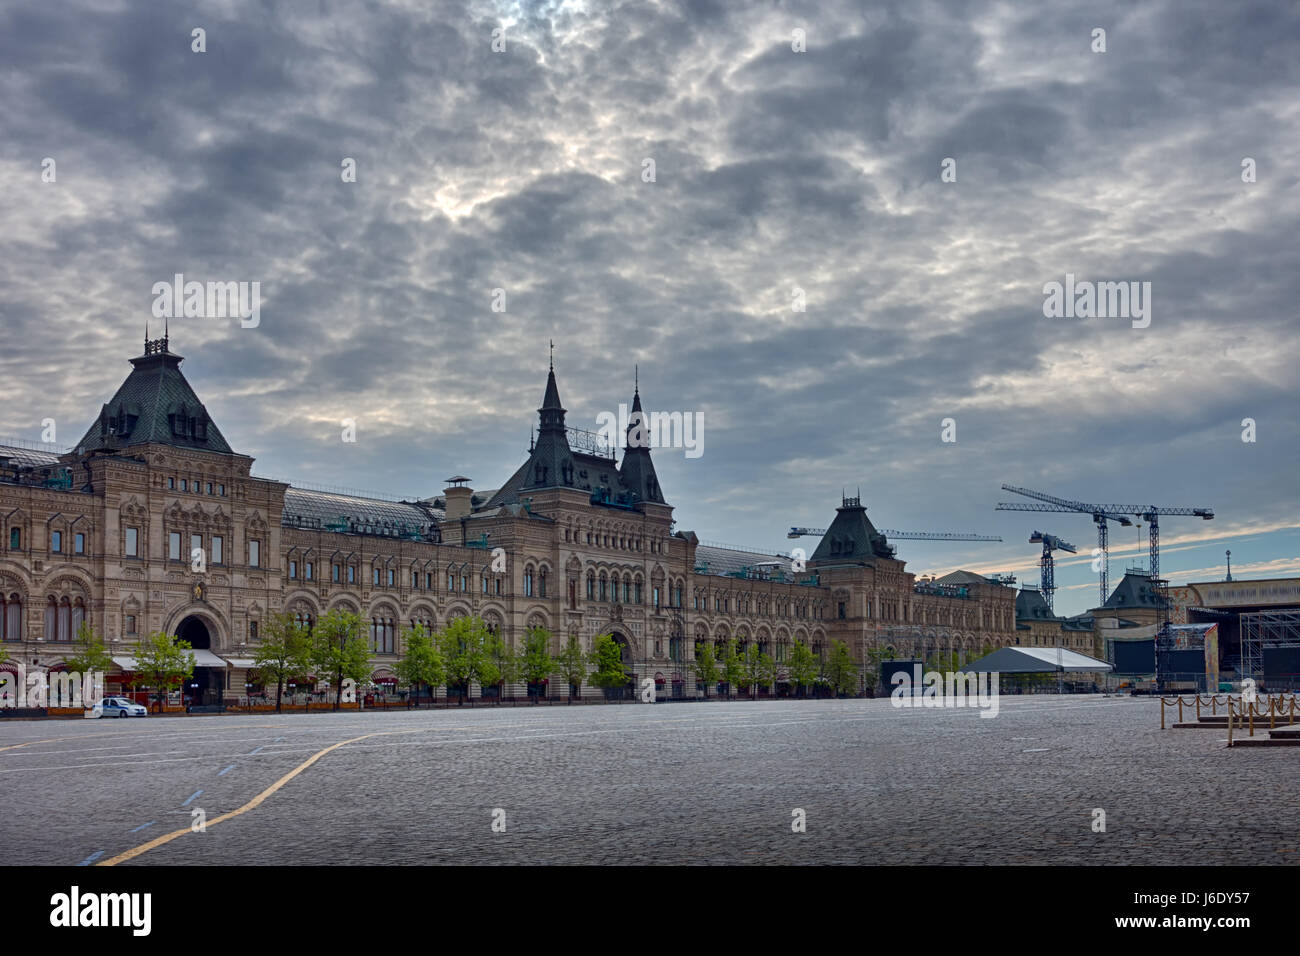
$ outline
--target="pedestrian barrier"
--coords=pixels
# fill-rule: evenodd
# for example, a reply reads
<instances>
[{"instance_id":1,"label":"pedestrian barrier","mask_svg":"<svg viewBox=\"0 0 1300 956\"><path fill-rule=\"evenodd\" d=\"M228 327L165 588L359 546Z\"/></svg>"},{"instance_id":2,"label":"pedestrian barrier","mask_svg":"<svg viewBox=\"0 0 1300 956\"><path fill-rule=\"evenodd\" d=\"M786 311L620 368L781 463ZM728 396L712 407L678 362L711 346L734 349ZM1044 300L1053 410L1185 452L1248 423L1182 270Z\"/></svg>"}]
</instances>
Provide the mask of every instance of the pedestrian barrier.
<instances>
[{"instance_id":1,"label":"pedestrian barrier","mask_svg":"<svg viewBox=\"0 0 1300 956\"><path fill-rule=\"evenodd\" d=\"M1297 706L1297 693L1268 694L1262 693L1255 697L1253 701L1246 702L1242 696L1222 695L1197 695L1186 701L1181 694L1173 698L1161 697L1161 730L1167 729L1165 708L1177 706L1178 710L1178 722L1174 725L1175 729L1202 726L1212 726L1221 722L1216 710L1220 704L1226 705L1231 713L1242 719L1251 720L1255 717L1269 716L1271 730L1275 725L1276 718L1288 714L1288 724L1294 723L1294 717ZM1196 724L1184 724L1184 706L1195 707ZM1207 717L1202 715L1202 706L1209 706L1213 716Z\"/></svg>"}]
</instances>

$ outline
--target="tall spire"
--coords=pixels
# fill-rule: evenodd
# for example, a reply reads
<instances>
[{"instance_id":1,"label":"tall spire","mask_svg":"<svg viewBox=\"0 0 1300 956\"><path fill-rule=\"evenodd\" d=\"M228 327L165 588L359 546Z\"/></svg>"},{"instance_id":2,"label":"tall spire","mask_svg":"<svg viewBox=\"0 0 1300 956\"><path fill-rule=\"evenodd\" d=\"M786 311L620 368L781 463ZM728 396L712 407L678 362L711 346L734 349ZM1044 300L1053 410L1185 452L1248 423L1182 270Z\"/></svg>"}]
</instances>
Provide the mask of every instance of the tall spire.
<instances>
[{"instance_id":1,"label":"tall spire","mask_svg":"<svg viewBox=\"0 0 1300 956\"><path fill-rule=\"evenodd\" d=\"M634 397L630 411L623 458L619 473L635 500L665 503L652 461L649 446L650 430L639 395L639 367L634 366Z\"/></svg>"}]
</instances>

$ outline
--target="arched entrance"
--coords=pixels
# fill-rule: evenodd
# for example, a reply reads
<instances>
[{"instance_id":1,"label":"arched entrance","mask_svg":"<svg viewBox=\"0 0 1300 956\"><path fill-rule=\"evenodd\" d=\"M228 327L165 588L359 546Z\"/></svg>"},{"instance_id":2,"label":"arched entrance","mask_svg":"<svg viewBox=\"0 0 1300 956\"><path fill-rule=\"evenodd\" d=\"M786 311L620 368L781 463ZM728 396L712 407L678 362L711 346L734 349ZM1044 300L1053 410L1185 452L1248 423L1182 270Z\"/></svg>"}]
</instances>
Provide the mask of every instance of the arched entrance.
<instances>
[{"instance_id":1,"label":"arched entrance","mask_svg":"<svg viewBox=\"0 0 1300 956\"><path fill-rule=\"evenodd\" d=\"M196 666L193 675L185 684L183 696L188 698L192 706L221 705L225 686L226 668L203 666ZM176 636L180 639L186 641L196 650L210 650L212 646L212 639L206 623L199 617L191 615L183 619L177 627Z\"/></svg>"}]
</instances>

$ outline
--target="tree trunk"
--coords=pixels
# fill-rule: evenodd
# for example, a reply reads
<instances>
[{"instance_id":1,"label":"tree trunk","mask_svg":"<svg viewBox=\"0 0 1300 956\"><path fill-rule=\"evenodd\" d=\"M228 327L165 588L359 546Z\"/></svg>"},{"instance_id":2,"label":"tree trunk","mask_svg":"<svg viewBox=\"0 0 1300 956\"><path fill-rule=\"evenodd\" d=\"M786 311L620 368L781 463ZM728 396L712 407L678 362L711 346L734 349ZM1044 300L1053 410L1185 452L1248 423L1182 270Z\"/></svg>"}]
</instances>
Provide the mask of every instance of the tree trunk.
<instances>
[{"instance_id":1,"label":"tree trunk","mask_svg":"<svg viewBox=\"0 0 1300 956\"><path fill-rule=\"evenodd\" d=\"M277 715L282 712L282 701L283 679L284 678L280 677L277 684L276 711Z\"/></svg>"},{"instance_id":2,"label":"tree trunk","mask_svg":"<svg viewBox=\"0 0 1300 956\"><path fill-rule=\"evenodd\" d=\"M336 695L333 709L336 711L340 710L342 686L342 675L340 669L336 674Z\"/></svg>"}]
</instances>

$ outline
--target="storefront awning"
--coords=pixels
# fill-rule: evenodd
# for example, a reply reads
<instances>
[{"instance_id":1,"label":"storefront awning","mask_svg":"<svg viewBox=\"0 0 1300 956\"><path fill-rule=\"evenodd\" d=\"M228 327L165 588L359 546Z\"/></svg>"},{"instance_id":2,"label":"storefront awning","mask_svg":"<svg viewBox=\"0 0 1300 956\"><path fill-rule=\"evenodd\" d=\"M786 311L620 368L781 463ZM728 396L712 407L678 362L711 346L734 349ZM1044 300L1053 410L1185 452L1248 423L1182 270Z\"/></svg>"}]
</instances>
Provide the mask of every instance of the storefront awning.
<instances>
[{"instance_id":1,"label":"storefront awning","mask_svg":"<svg viewBox=\"0 0 1300 956\"><path fill-rule=\"evenodd\" d=\"M137 666L136 659L132 656L112 656L113 663L123 671L134 671Z\"/></svg>"},{"instance_id":2,"label":"storefront awning","mask_svg":"<svg viewBox=\"0 0 1300 956\"><path fill-rule=\"evenodd\" d=\"M240 668L252 668L256 666L256 661L252 658L232 658L225 659L231 667Z\"/></svg>"},{"instance_id":3,"label":"storefront awning","mask_svg":"<svg viewBox=\"0 0 1300 956\"><path fill-rule=\"evenodd\" d=\"M195 665L201 667L215 667L224 668L228 666L226 661L222 659L207 649L194 649L189 652L195 657Z\"/></svg>"}]
</instances>

